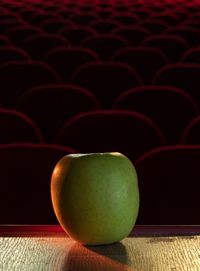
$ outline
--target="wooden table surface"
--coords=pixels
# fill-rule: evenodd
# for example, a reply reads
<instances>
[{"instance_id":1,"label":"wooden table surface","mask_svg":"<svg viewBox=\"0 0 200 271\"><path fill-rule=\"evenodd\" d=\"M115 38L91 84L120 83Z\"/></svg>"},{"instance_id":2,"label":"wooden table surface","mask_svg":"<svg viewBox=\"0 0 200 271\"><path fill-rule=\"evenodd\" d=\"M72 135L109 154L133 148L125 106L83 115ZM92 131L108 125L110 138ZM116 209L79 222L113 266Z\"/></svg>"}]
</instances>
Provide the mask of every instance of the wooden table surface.
<instances>
[{"instance_id":1,"label":"wooden table surface","mask_svg":"<svg viewBox=\"0 0 200 271\"><path fill-rule=\"evenodd\" d=\"M18 271L47 271L88 271L92 270L97 271L101 270L104 271L132 271L180 271L184 270L193 271L200 271L200 226L136 226L131 235L120 242L111 245L103 246L83 246L68 237L59 226L17 226L2 225L0 228L0 271L7 271L11 270Z\"/></svg>"}]
</instances>

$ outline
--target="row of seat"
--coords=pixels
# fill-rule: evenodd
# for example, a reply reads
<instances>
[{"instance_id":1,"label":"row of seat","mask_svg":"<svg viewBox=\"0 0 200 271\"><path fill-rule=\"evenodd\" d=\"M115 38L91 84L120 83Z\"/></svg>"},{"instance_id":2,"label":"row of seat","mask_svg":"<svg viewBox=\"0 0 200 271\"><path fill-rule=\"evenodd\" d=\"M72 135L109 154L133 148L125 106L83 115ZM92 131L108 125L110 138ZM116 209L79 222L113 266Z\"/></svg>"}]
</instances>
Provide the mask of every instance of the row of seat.
<instances>
[{"instance_id":1,"label":"row of seat","mask_svg":"<svg viewBox=\"0 0 200 271\"><path fill-rule=\"evenodd\" d=\"M43 12L35 10L24 11L15 13L0 9L0 14L2 15L0 21L10 20L28 24L33 25L39 25L46 21L50 20L54 20L54 22L61 22L65 20L70 20L68 21L74 24L83 25L91 24L94 21L102 19L110 19L118 22L124 25L131 25L138 24L142 23L147 20L154 22L156 20L165 26L165 22L169 26L176 26L182 24L189 24L195 21L199 21L199 12L194 14L185 12L178 11L173 12L172 10L168 11L158 12L160 13L151 12L139 11L135 10L126 12L118 12L111 10L93 10L89 12L77 11L66 11L65 9L59 12L56 11L52 12Z\"/></svg>"},{"instance_id":2,"label":"row of seat","mask_svg":"<svg viewBox=\"0 0 200 271\"><path fill-rule=\"evenodd\" d=\"M73 113L62 108L65 104L60 103L61 109L53 114L49 107L43 114L41 108L37 112L29 110L29 114L32 118L18 111L2 109L0 111L0 125L1 129L0 140L0 144L6 144L18 142L37 143L55 143L59 145L68 146L80 152L95 152L120 151L128 156L132 160L134 160L146 152L156 147L165 145L178 144L200 144L200 117L194 107L188 103L188 111L184 112L184 110L175 115L171 112L171 116L167 116L165 111L158 112L159 106L154 112L154 118L150 118L141 111L135 111L115 109L112 110L91 110L95 104L87 104L89 100L84 105L91 109L90 111L85 111L68 118L65 116Z\"/></svg>"},{"instance_id":3,"label":"row of seat","mask_svg":"<svg viewBox=\"0 0 200 271\"><path fill-rule=\"evenodd\" d=\"M122 8L131 7L137 7L141 6L142 7L146 6L153 7L151 6L160 7L171 7L176 6L180 8L181 8L180 3L187 7L194 5L199 5L198 1L196 0L186 1L188 0L178 0L175 2L172 0L159 0L155 2L155 1L151 0L147 1L143 0L134 0L136 1L128 0L107 0L109 1L101 0L94 1L90 0L87 0L75 2L71 0L66 0L64 1L65 7L71 8L88 6L103 7L107 7L109 6L118 8L119 7L124 7ZM49 1L47 2L43 0L42 1L24 0L17 2L13 0L8 0L10 1L3 0L1 5L10 6L25 6L27 5L39 7L58 6L63 4L62 0Z\"/></svg>"},{"instance_id":4,"label":"row of seat","mask_svg":"<svg viewBox=\"0 0 200 271\"><path fill-rule=\"evenodd\" d=\"M138 112L150 118L160 129L164 135L168 144L177 143L179 142L181 134L190 121L199 115L199 108L193 99L182 90L174 87L158 86L141 86L124 92L116 98L112 106L112 109L120 109ZM37 87L30 90L21 97L16 104L15 109L23 113L32 119L40 129L46 141L53 141L58 131L64 123L66 121L78 114L84 112L102 109L100 104L96 98L89 92L85 89L74 85L48 85L50 86Z\"/></svg>"},{"instance_id":5,"label":"row of seat","mask_svg":"<svg viewBox=\"0 0 200 271\"><path fill-rule=\"evenodd\" d=\"M132 28L126 27L116 30L111 34L96 34L90 28L78 27L64 30L64 37L57 35L40 33L36 33L34 28L28 28L16 27L12 39L16 39L18 40L15 45L6 37L2 35L0 37L0 49L5 50L23 50L23 54L29 54L30 57L35 60L42 60L47 58L48 62L49 55L53 54L56 61L59 56L59 52L65 50L75 49L76 46L80 46L84 49L89 49L96 53L102 60L111 59L115 53L121 49L126 51L128 47L136 47L131 50L142 50L143 47L147 49L156 51L160 56L160 58L165 60L165 62L173 62L179 60L183 62L199 62L199 46L190 47L188 42L182 37L170 34L162 35L155 35L147 36L148 33L143 29L135 27ZM200 34L191 42L199 44L199 40ZM191 32L187 38L192 40ZM11 58L7 53L8 61ZM4 56L4 61L6 61L6 56ZM73 46L70 45L72 42ZM19 60L21 59L19 55ZM158 58L159 56L154 56Z\"/></svg>"},{"instance_id":6,"label":"row of seat","mask_svg":"<svg viewBox=\"0 0 200 271\"><path fill-rule=\"evenodd\" d=\"M47 3L40 1L41 2L27 1L23 1L19 3L8 1L2 1L1 4L2 10L16 11L20 12L27 11L31 11L31 9L49 12L61 12L62 10L67 11L75 11L86 12L111 9L113 11L119 12L136 11L146 11L147 14L151 12L157 13L166 11L182 12L182 13L190 11L194 11L195 14L200 10L198 1L178 1L169 3L168 1L156 2L143 1L143 3L137 3L136 1L132 1L129 3L125 1L121 2L122 3L117 3L117 1L110 1L105 2L99 1L100 2L95 1L86 3L86 1L75 3L71 1L67 3L65 0L64 6L62 1L59 2L53 1Z\"/></svg>"},{"instance_id":7,"label":"row of seat","mask_svg":"<svg viewBox=\"0 0 200 271\"><path fill-rule=\"evenodd\" d=\"M135 164L138 175L140 195L140 210L137 224L199 224L199 195L200 183L199 181L200 145L193 146L185 145L156 148L138 159ZM58 222L53 211L50 194L50 182L53 169L58 160L65 155L76 152L74 150L66 147L62 147L55 145L31 144L19 143L21 144L0 145L0 160L1 168L0 175L2 192L0 199L0 224L57 224Z\"/></svg>"},{"instance_id":8,"label":"row of seat","mask_svg":"<svg viewBox=\"0 0 200 271\"><path fill-rule=\"evenodd\" d=\"M154 57L164 59L164 63L178 61L187 62L191 61L194 62L198 62L198 58L195 60L199 53L199 46L190 47L187 41L182 38L175 35L154 35L145 37L147 32L144 29L135 27L131 28L121 28L111 34L97 34L92 35L92 30L88 28L82 28L65 29L66 33L66 38L57 35L49 34L39 34L28 37L22 45L17 44L13 45L9 39L2 35L0 37L0 46L1 54L2 56L5 50L10 50L11 55L9 58L9 52L5 54L3 60L6 61L6 55L8 62L12 57L12 51L19 51L13 57L15 61L15 57L18 60L25 58L20 56L26 54L26 60L28 57L34 60L43 60L48 62L49 55L53 55L54 59L58 61L60 52L64 51L63 55L65 56L65 51L83 49L89 50L101 59L106 60L112 59L120 49L127 51L127 47L129 47L133 50L149 50L151 54L155 52L160 55ZM86 34L84 41L80 42L80 39L84 38ZM71 40L69 44L67 38ZM72 47L71 42L74 43ZM19 33L22 29L20 31L18 27Z\"/></svg>"},{"instance_id":9,"label":"row of seat","mask_svg":"<svg viewBox=\"0 0 200 271\"><path fill-rule=\"evenodd\" d=\"M58 32L62 30L62 28L69 26L69 27L78 26L89 26L94 29L98 31L105 31L105 22L108 26L110 31L116 28L123 26L131 27L136 26L142 27L149 31L149 32L154 34L165 31L172 31L173 27L177 28L182 27L194 27L197 31L199 28L199 18L195 18L189 19L185 21L182 21L178 24L174 25L168 22L169 20L163 18L168 18L166 14L160 15L161 19L157 16L147 19L143 19L140 21L132 22L134 21L131 16L127 14L123 16L122 15L114 16L110 18L103 18L97 17L90 15L85 16L84 18L86 22L77 23L69 18L62 18L54 19L48 14L41 14L37 17L38 22L32 23L27 22L22 19L12 18L12 16L7 15L1 16L0 20L4 31L9 30L16 26L37 27L44 30L47 29L47 31ZM50 25L54 24L54 28L51 29ZM49 29L47 28L49 23Z\"/></svg>"},{"instance_id":10,"label":"row of seat","mask_svg":"<svg viewBox=\"0 0 200 271\"><path fill-rule=\"evenodd\" d=\"M21 10L31 8L38 8L42 10L52 11L56 10L65 9L74 10L88 11L92 9L106 9L111 8L118 11L126 11L130 9L145 9L159 12L164 9L164 8L168 10L172 9L179 10L192 10L192 7L196 6L199 9L199 5L198 1L191 1L183 0L174 2L164 1L159 1L155 2L151 1L111 1L80 1L76 2L70 1L64 1L64 6L62 1L47 1L49 2L41 1L26 1L28 0L18 2L14 1L10 1L3 0L1 3L2 8L6 8L10 10L16 9L17 10Z\"/></svg>"},{"instance_id":11,"label":"row of seat","mask_svg":"<svg viewBox=\"0 0 200 271\"><path fill-rule=\"evenodd\" d=\"M41 60L50 64L56 69L56 65L63 65L60 59L62 57L66 58L67 63L70 61L69 54L74 52L82 65L84 62L84 54L82 57L81 52L94 56L90 61L99 59L104 60L117 60L119 56L124 61L125 61L120 55L129 54L136 58L135 54L143 58L146 63L150 62L149 58L154 57L158 67L162 66L168 63L179 62L184 62L199 63L200 47L197 46L191 49L186 41L174 35L156 35L145 38L141 44L138 44L142 38L143 34L143 29L133 28L121 30L121 33L98 35L91 37L85 39L80 45L78 44L71 46L67 40L56 35L35 35L31 37L25 42L23 46L18 46L14 45L5 37L1 35L0 38L0 65L8 61L25 60ZM130 35L130 43L127 38L121 36L125 35ZM79 40L79 35L75 35L74 38ZM74 29L75 33L79 29Z\"/></svg>"},{"instance_id":12,"label":"row of seat","mask_svg":"<svg viewBox=\"0 0 200 271\"><path fill-rule=\"evenodd\" d=\"M51 19L45 20L41 22L36 25L31 25L20 20L10 19L5 19L0 20L1 24L1 32L13 39L20 34L19 30L22 29L30 34L45 33L45 32L49 33L58 34L62 36L66 36L66 32L65 29L69 29L79 27L89 27L93 34L100 33L110 33L113 31L117 31L124 28L141 28L148 34L174 34L182 37L191 42L188 38L190 36L196 39L199 35L200 26L197 19L186 22L179 25L173 26L165 22L160 19L154 19L142 20L142 22L129 24L123 23L115 18L109 19L94 19L90 22L80 24L76 24L69 20L55 20ZM126 15L125 18L129 18ZM27 30L25 29L29 29L29 33ZM199 41L197 39L196 43Z\"/></svg>"},{"instance_id":13,"label":"row of seat","mask_svg":"<svg viewBox=\"0 0 200 271\"><path fill-rule=\"evenodd\" d=\"M130 51L122 52L120 61L105 62L99 61L92 61L82 65L78 66L78 62L73 68L68 66L72 73L68 81L63 83L74 84L83 87L92 93L99 101L103 108L110 108L117 97L125 91L145 84L141 78L146 78L150 77L150 71L152 75L151 85L173 86L181 89L194 99L198 106L200 106L200 94L198 90L200 87L200 64L188 63L178 63L166 65L156 72L156 67L160 65L155 60L140 62L140 58L142 61L142 54L139 54L139 50L133 52L131 48ZM43 62L25 61L15 61L6 63L0 66L0 83L2 90L0 93L0 105L6 107L13 107L21 96L29 90L38 86L53 84L61 84L62 81L54 69ZM76 58L76 50L72 56L71 61ZM79 51L82 57L86 51ZM92 58L94 55L88 53L88 58ZM131 63L137 65L137 69L131 66ZM60 70L62 76L65 76L64 72ZM131 58L134 54L136 58ZM124 64L122 59L124 55ZM60 67L58 62L58 69ZM147 66L149 69L145 70Z\"/></svg>"}]
</instances>

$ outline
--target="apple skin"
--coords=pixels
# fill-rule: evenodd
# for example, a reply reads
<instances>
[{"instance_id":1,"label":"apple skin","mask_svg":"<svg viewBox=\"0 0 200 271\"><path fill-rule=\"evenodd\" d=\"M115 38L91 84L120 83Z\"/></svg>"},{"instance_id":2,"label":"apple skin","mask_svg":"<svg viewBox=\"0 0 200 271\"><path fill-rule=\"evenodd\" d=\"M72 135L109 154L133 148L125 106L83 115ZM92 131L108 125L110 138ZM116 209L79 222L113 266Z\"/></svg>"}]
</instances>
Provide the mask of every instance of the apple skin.
<instances>
[{"instance_id":1,"label":"apple skin","mask_svg":"<svg viewBox=\"0 0 200 271\"><path fill-rule=\"evenodd\" d=\"M139 194L137 174L133 164L127 157L120 153L113 153L70 154L65 156L58 162L53 171L51 181L51 197L54 210L57 218L60 224L70 237L82 244L87 245L103 245L117 242L128 236L135 224L139 209Z\"/></svg>"}]
</instances>

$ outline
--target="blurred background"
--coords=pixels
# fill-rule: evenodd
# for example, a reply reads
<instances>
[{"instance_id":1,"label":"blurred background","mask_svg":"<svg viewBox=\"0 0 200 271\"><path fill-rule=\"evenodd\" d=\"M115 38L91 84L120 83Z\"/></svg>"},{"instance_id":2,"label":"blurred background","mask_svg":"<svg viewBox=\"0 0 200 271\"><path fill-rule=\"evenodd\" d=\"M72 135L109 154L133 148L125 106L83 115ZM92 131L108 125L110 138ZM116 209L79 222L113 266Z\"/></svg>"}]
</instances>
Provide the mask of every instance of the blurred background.
<instances>
[{"instance_id":1,"label":"blurred background","mask_svg":"<svg viewBox=\"0 0 200 271\"><path fill-rule=\"evenodd\" d=\"M118 151L128 156L135 166L138 174L141 203L137 224L200 224L199 210L200 206L200 79L200 2L193 0L124 0L101 1L89 0L58 0L44 1L24 0L20 1L2 0L0 4L0 188L0 224L58 224L52 208L50 193L51 173L57 161L63 156L70 153L80 153Z\"/></svg>"}]
</instances>

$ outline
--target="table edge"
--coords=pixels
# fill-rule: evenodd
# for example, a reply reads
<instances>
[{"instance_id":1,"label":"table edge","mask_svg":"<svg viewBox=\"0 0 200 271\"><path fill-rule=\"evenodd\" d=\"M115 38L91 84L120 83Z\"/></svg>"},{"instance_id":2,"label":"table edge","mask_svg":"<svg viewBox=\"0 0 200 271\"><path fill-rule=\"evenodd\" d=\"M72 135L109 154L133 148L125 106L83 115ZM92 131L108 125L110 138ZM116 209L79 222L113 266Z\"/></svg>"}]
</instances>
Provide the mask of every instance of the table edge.
<instances>
[{"instance_id":1,"label":"table edge","mask_svg":"<svg viewBox=\"0 0 200 271\"><path fill-rule=\"evenodd\" d=\"M129 235L129 237L148 237L177 236L200 235L200 225L136 225L133 229ZM53 236L69 236L64 231L60 225L8 225L2 224L0 227L0 236Z\"/></svg>"}]
</instances>

